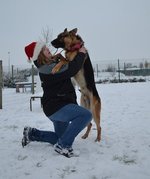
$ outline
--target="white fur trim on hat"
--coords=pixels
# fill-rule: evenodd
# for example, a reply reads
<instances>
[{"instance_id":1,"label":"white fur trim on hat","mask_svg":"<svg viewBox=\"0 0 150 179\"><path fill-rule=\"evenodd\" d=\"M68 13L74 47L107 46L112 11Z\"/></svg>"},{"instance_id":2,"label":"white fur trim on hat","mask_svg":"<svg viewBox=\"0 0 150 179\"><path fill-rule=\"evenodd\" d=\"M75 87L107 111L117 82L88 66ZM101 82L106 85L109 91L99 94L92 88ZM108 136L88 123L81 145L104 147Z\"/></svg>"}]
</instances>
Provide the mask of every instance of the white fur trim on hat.
<instances>
[{"instance_id":1,"label":"white fur trim on hat","mask_svg":"<svg viewBox=\"0 0 150 179\"><path fill-rule=\"evenodd\" d=\"M38 57L42 49L46 44L43 42L37 42L35 46L33 55L32 59L33 61L37 60Z\"/></svg>"}]
</instances>

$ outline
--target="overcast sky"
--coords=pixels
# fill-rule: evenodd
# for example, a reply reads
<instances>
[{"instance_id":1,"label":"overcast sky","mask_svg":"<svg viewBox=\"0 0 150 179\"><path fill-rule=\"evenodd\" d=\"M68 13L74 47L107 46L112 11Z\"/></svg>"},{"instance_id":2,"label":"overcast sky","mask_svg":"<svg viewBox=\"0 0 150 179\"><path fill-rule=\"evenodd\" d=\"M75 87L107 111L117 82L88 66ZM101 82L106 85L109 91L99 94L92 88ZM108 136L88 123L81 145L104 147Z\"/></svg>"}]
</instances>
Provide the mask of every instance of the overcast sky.
<instances>
[{"instance_id":1,"label":"overcast sky","mask_svg":"<svg viewBox=\"0 0 150 179\"><path fill-rule=\"evenodd\" d=\"M66 27L70 30L77 27L79 33L85 41L85 45L89 51L92 61L123 59L150 58L150 0L0 0L0 60L3 60L3 65L8 65L9 53L10 51L10 63L16 65L24 65L28 63L24 50L25 45L33 41L39 40L43 29L49 28L51 30L52 38L55 38L57 34L63 31Z\"/></svg>"}]
</instances>

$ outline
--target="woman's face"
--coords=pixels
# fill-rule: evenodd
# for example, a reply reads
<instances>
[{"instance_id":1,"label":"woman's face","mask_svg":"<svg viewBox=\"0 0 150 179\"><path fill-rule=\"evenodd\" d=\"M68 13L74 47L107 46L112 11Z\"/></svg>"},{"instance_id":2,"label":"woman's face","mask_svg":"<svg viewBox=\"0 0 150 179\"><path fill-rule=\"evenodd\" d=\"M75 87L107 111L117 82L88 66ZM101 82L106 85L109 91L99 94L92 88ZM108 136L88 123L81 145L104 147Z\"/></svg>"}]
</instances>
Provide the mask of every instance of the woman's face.
<instances>
[{"instance_id":1,"label":"woman's face","mask_svg":"<svg viewBox=\"0 0 150 179\"><path fill-rule=\"evenodd\" d=\"M53 56L52 55L48 47L44 46L46 47L43 47L43 53L47 59L49 59Z\"/></svg>"}]
</instances>

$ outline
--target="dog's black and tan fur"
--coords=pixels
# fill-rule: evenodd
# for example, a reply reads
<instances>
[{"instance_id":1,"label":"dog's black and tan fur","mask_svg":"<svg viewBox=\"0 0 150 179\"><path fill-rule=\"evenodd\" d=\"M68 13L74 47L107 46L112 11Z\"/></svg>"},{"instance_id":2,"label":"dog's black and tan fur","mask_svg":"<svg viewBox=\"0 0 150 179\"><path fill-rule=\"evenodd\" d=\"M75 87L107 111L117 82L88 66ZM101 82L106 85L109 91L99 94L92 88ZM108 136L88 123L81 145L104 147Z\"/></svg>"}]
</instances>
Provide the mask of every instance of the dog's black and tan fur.
<instances>
[{"instance_id":1,"label":"dog's black and tan fur","mask_svg":"<svg viewBox=\"0 0 150 179\"><path fill-rule=\"evenodd\" d=\"M101 104L101 100L97 91L95 84L93 68L88 53L87 54L83 67L74 77L76 81L80 88L81 94L81 105L88 109L90 109L92 113L97 129L97 137L95 141L100 141L101 139L101 129L100 122ZM61 48L65 50L65 56L66 60L64 60L60 61L56 67L53 72L55 72L59 70L64 63L69 63L69 61L72 61L77 54L79 49L83 45L83 41L81 37L80 36L76 34L78 29L74 29L68 32L66 28L64 31L57 36L57 38L52 41L52 45L56 48ZM87 138L91 129L92 125L92 123L91 123L87 126L87 130L86 132L82 137L83 139Z\"/></svg>"}]
</instances>

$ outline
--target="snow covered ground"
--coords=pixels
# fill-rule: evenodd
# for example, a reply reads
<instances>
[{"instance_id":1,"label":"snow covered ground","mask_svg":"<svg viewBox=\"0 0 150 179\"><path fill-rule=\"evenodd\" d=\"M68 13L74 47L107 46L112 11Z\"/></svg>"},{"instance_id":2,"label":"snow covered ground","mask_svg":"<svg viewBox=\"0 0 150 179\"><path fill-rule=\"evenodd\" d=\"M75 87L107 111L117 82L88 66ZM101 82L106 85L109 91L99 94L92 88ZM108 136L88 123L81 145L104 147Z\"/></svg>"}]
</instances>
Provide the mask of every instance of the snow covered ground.
<instances>
[{"instance_id":1,"label":"snow covered ground","mask_svg":"<svg viewBox=\"0 0 150 179\"><path fill-rule=\"evenodd\" d=\"M93 127L89 137L86 141L80 138L83 133L79 134L74 143L74 150L80 150L80 156L69 159L59 155L53 151L53 147L47 143L31 143L23 149L21 143L23 127L27 125L41 129L49 130L53 130L52 124L44 115L40 106L39 98L33 101L33 111L30 113L29 105L30 93L16 93L14 89L3 89L3 108L0 112L0 179L81 179L146 179L150 179L150 94L150 82L144 82L142 83L106 84L98 84L97 87L102 100L102 113L101 117L102 135L102 140L99 144L94 142L96 135L95 125L93 122ZM77 90L78 98L80 95Z\"/></svg>"}]
</instances>

